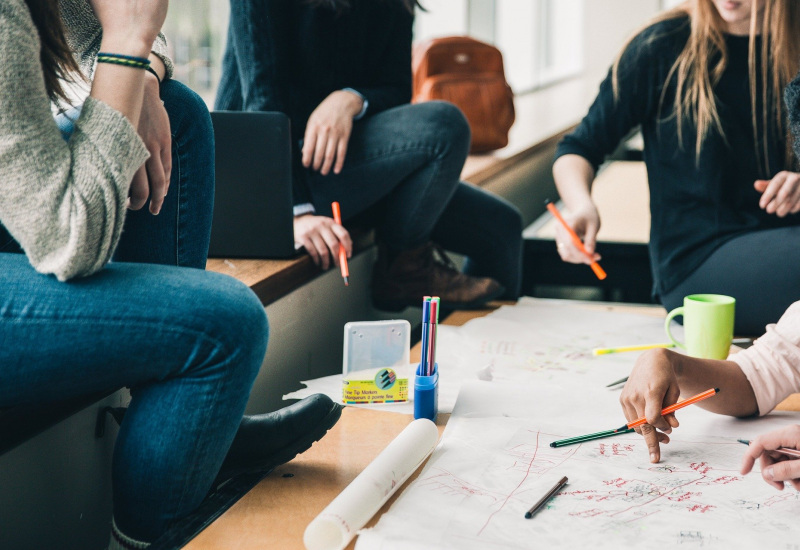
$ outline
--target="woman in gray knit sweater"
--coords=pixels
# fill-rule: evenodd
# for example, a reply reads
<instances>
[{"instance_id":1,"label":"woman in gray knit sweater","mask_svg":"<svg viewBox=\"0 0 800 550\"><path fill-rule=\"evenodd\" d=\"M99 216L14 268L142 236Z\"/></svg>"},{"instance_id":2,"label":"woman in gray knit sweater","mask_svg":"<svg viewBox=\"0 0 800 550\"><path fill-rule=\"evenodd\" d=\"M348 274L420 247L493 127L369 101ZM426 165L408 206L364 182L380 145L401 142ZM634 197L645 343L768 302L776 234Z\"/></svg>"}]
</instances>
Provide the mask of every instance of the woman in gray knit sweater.
<instances>
[{"instance_id":1,"label":"woman in gray knit sweater","mask_svg":"<svg viewBox=\"0 0 800 550\"><path fill-rule=\"evenodd\" d=\"M1 0L0 9L0 227L5 234L0 251L0 408L46 403L130 386L132 397L116 441L113 468L114 514L111 548L143 548L196 508L214 484L242 471L267 470L303 451L337 421L340 407L323 398L312 398L274 414L242 418L249 391L265 354L268 327L263 307L246 285L222 275L176 266L203 263L202 238L193 259L169 258L161 244L181 243L182 228L173 220L192 197L178 196L171 207L170 196L187 194L192 188L170 182L171 165L182 160L163 153L171 144L153 145L147 138L147 60L166 14L167 0L60 0L71 34L66 36L57 0ZM80 71L68 45L80 44L86 29L69 16L84 13L96 29L93 40L100 51L89 94L66 139L51 114L51 101L66 99L62 82ZM173 123L173 154L186 136ZM139 208L139 225L129 224L128 208ZM208 233L207 222L185 221L200 226L198 231ZM141 169L154 151L160 158ZM127 238L129 252L120 251Z\"/></svg>"}]
</instances>

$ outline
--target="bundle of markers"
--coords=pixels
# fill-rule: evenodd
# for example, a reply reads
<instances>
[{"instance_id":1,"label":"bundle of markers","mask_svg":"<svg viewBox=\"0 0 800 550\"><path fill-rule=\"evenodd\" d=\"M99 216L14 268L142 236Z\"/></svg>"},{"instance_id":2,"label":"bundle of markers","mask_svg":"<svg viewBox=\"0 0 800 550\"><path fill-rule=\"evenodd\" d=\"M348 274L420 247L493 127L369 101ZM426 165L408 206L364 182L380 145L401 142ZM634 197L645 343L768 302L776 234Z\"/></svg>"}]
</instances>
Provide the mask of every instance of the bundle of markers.
<instances>
[{"instance_id":1,"label":"bundle of markers","mask_svg":"<svg viewBox=\"0 0 800 550\"><path fill-rule=\"evenodd\" d=\"M440 297L425 296L423 301L422 320L422 347L420 364L424 376L432 376L434 372L439 308Z\"/></svg>"}]
</instances>

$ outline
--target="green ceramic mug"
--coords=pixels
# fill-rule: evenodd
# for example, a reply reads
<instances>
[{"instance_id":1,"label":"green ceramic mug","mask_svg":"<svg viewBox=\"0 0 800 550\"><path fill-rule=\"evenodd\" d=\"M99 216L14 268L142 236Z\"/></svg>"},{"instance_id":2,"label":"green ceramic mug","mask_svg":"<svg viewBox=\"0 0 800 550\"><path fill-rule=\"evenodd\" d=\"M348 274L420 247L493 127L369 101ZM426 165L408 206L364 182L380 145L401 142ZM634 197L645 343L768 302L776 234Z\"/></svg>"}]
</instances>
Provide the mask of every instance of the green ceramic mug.
<instances>
[{"instance_id":1,"label":"green ceramic mug","mask_svg":"<svg viewBox=\"0 0 800 550\"><path fill-rule=\"evenodd\" d=\"M666 333L673 344L686 350L690 356L711 359L724 359L728 357L733 335L735 304L735 299L728 296L712 294L696 294L684 297L684 305L673 310L667 315L665 322ZM684 317L684 324L685 344L676 340L670 332L670 323L673 318L680 315Z\"/></svg>"}]
</instances>

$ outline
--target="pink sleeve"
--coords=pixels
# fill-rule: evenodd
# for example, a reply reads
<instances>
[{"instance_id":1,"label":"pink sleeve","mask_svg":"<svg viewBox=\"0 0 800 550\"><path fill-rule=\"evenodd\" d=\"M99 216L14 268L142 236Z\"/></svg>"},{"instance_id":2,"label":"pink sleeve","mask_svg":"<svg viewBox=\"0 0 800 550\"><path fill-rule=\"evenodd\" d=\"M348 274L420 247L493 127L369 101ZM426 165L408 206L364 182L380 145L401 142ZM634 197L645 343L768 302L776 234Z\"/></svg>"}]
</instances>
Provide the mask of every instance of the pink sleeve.
<instances>
[{"instance_id":1,"label":"pink sleeve","mask_svg":"<svg viewBox=\"0 0 800 550\"><path fill-rule=\"evenodd\" d=\"M741 352L733 354L727 359L738 364L753 388L757 400L760 416L769 413L775 406L792 393L800 392L800 302L796 302L787 309L777 324L768 325L766 334L756 340L753 346Z\"/></svg>"}]
</instances>

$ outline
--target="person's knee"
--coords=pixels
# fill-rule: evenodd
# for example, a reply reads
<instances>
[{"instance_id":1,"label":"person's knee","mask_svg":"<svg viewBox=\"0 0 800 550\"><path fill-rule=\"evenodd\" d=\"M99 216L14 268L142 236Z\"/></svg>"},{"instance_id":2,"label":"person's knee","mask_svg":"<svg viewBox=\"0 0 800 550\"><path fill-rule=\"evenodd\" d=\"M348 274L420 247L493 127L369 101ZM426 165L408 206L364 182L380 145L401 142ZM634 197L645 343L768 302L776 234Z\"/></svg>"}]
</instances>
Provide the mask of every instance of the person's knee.
<instances>
[{"instance_id":1,"label":"person's knee","mask_svg":"<svg viewBox=\"0 0 800 550\"><path fill-rule=\"evenodd\" d=\"M239 359L236 363L246 372L240 373L252 381L258 372L266 352L269 333L269 327L265 309L255 294L246 285L235 279L215 273L201 272L206 276L197 292L193 293L199 316L206 335L217 343L224 354L236 354Z\"/></svg>"},{"instance_id":2,"label":"person's knee","mask_svg":"<svg viewBox=\"0 0 800 550\"><path fill-rule=\"evenodd\" d=\"M471 138L469 123L460 109L451 103L443 101L422 102L414 106L420 110L423 125L441 141L465 153L468 152Z\"/></svg>"},{"instance_id":3,"label":"person's knee","mask_svg":"<svg viewBox=\"0 0 800 550\"><path fill-rule=\"evenodd\" d=\"M185 85L173 79L168 79L161 85L161 96L170 119L171 130L174 136L180 136L190 131L195 138L199 137L209 140L213 140L213 133L210 114L204 100L195 92Z\"/></svg>"}]
</instances>

